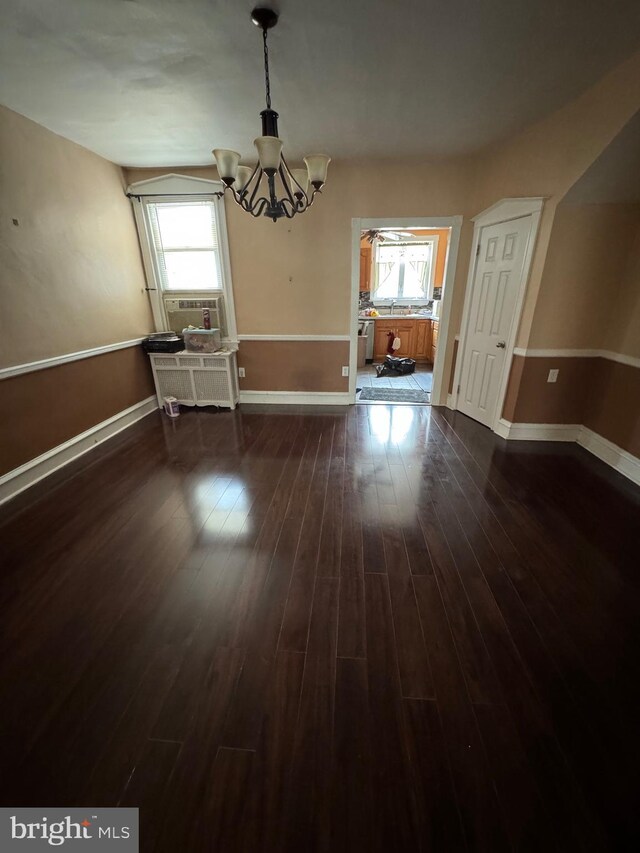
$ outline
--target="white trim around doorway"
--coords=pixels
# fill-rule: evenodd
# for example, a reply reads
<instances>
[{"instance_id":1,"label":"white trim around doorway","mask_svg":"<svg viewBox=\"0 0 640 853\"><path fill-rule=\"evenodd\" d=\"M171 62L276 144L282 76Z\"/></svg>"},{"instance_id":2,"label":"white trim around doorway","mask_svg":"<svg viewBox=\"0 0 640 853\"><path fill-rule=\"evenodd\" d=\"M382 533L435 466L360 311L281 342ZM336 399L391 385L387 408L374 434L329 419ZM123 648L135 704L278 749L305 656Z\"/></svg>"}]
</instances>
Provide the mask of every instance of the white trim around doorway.
<instances>
[{"instance_id":1,"label":"white trim around doorway","mask_svg":"<svg viewBox=\"0 0 640 853\"><path fill-rule=\"evenodd\" d=\"M444 380L444 369L445 357L449 335L449 321L452 303L459 243L463 217L459 216L429 217L359 218L352 218L351 302L350 323L349 394L351 403L355 403L356 395L357 365L357 347L360 249L361 232L366 230L391 228L404 229L439 229L450 228L451 232L445 268L444 290L439 321L439 336L435 362L433 368L433 383L431 398L433 405L444 405L448 400Z\"/></svg>"},{"instance_id":2,"label":"white trim around doorway","mask_svg":"<svg viewBox=\"0 0 640 853\"><path fill-rule=\"evenodd\" d=\"M506 345L505 358L491 428L494 432L502 433L501 417L514 353L516 338L520 322L542 210L545 197L532 197L530 198L506 198L472 218L474 229L461 326L452 393L449 397L448 404L450 408L457 409L457 405L466 343L473 284L475 277L477 262L477 255L483 228L504 222L531 216L531 226L528 238L513 318Z\"/></svg>"}]
</instances>

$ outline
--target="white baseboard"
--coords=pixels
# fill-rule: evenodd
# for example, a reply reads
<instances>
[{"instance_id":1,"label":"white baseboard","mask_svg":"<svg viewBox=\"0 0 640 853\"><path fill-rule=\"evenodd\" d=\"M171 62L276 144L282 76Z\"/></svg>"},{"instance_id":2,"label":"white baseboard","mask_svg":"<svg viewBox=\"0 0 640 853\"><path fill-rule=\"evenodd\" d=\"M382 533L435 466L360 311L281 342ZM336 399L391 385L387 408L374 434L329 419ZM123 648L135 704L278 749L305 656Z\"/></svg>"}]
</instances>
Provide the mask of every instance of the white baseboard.
<instances>
[{"instance_id":1,"label":"white baseboard","mask_svg":"<svg viewBox=\"0 0 640 853\"><path fill-rule=\"evenodd\" d=\"M7 501L52 473L128 427L159 407L155 395L143 400L24 464L0 477L0 504Z\"/></svg>"},{"instance_id":2,"label":"white baseboard","mask_svg":"<svg viewBox=\"0 0 640 853\"><path fill-rule=\"evenodd\" d=\"M636 484L640 486L640 459L629 453L585 426L569 424L540 424L512 423L501 417L495 429L496 434L508 440L555 441L575 442L628 478Z\"/></svg>"},{"instance_id":3,"label":"white baseboard","mask_svg":"<svg viewBox=\"0 0 640 853\"><path fill-rule=\"evenodd\" d=\"M239 403L301 405L350 405L355 402L353 395L347 392L328 393L322 392L264 391L248 391L239 392Z\"/></svg>"},{"instance_id":4,"label":"white baseboard","mask_svg":"<svg viewBox=\"0 0 640 853\"><path fill-rule=\"evenodd\" d=\"M578 444L628 478L637 485L640 485L640 459L634 456L593 431L583 426L580 431L577 440Z\"/></svg>"},{"instance_id":5,"label":"white baseboard","mask_svg":"<svg viewBox=\"0 0 640 853\"><path fill-rule=\"evenodd\" d=\"M455 395L449 394L448 393L446 403L446 407L450 409L451 410L455 411L456 407L456 402L454 396Z\"/></svg>"},{"instance_id":6,"label":"white baseboard","mask_svg":"<svg viewBox=\"0 0 640 853\"><path fill-rule=\"evenodd\" d=\"M577 440L581 427L580 425L564 424L513 423L501 417L494 432L506 439L513 440L542 441L566 441L573 442Z\"/></svg>"}]
</instances>

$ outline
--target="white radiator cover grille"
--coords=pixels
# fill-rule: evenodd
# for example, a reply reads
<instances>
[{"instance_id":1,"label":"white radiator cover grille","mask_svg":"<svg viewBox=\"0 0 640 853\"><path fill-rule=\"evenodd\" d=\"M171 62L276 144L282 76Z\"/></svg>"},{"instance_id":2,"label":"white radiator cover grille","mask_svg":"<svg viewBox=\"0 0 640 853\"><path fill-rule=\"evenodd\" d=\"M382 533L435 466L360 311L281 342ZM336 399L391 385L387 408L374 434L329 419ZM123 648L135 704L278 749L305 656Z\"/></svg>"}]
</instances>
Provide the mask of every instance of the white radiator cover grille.
<instances>
[{"instance_id":1,"label":"white radiator cover grille","mask_svg":"<svg viewBox=\"0 0 640 853\"><path fill-rule=\"evenodd\" d=\"M236 357L234 351L208 356L183 352L173 355L149 354L152 366L160 407L165 396L175 397L179 403L187 405L216 405L235 408L239 397Z\"/></svg>"},{"instance_id":2,"label":"white radiator cover grille","mask_svg":"<svg viewBox=\"0 0 640 853\"><path fill-rule=\"evenodd\" d=\"M159 389L161 397L172 396L182 402L189 403L195 402L189 371L177 370L161 370L157 372Z\"/></svg>"},{"instance_id":3,"label":"white radiator cover grille","mask_svg":"<svg viewBox=\"0 0 640 853\"><path fill-rule=\"evenodd\" d=\"M216 369L225 370L226 368L226 363L224 358L208 357L203 357L203 366L207 368L212 368Z\"/></svg>"},{"instance_id":4,"label":"white radiator cover grille","mask_svg":"<svg viewBox=\"0 0 640 853\"><path fill-rule=\"evenodd\" d=\"M208 371L194 371L193 375L197 401L201 403L228 401L231 395L227 376L226 372Z\"/></svg>"}]
</instances>

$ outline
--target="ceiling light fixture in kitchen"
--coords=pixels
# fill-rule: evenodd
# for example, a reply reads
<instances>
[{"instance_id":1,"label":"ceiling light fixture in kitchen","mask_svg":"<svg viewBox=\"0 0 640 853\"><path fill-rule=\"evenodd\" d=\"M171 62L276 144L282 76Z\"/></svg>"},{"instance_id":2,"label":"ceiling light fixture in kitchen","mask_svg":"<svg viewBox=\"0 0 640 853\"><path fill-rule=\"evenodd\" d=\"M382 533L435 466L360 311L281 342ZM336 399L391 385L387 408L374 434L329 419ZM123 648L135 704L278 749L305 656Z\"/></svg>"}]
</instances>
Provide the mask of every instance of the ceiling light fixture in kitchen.
<instances>
[{"instance_id":1,"label":"ceiling light fixture in kitchen","mask_svg":"<svg viewBox=\"0 0 640 853\"><path fill-rule=\"evenodd\" d=\"M266 109L260 113L262 120L262 135L254 140L259 159L255 167L239 165L240 153L224 149L213 149L220 178L235 200L245 211L256 217L263 215L271 218L274 222L283 217L290 219L297 214L307 210L326 181L327 170L330 158L322 154L310 155L304 158L306 168L290 168L282 154L283 143L278 136L278 113L271 108L271 99L267 37L268 30L274 27L278 20L278 14L269 8L255 8L250 15L253 23L262 29L263 35L266 96ZM261 195L262 177L266 178L267 195Z\"/></svg>"}]
</instances>

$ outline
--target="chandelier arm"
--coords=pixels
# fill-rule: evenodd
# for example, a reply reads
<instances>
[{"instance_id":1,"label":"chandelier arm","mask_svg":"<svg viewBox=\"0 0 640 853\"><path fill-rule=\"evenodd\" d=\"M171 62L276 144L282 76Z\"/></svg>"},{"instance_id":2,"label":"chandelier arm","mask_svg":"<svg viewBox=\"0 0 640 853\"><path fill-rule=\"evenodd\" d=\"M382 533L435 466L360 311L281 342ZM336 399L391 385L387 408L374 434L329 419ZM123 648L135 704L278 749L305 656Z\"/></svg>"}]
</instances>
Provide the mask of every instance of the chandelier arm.
<instances>
[{"instance_id":1,"label":"chandelier arm","mask_svg":"<svg viewBox=\"0 0 640 853\"><path fill-rule=\"evenodd\" d=\"M316 195L320 193L320 190L316 190L315 187L311 196L308 200L305 210L309 209L312 205L316 197Z\"/></svg>"},{"instance_id":2,"label":"chandelier arm","mask_svg":"<svg viewBox=\"0 0 640 853\"><path fill-rule=\"evenodd\" d=\"M247 185L248 187L252 180L257 174L257 179L247 203L248 206L247 209L250 210L253 208L255 199L259 188L261 183L263 172L262 168L258 164L255 169L251 179Z\"/></svg>"},{"instance_id":3,"label":"chandelier arm","mask_svg":"<svg viewBox=\"0 0 640 853\"><path fill-rule=\"evenodd\" d=\"M247 212L255 218L259 217L263 214L265 209L269 205L269 200L265 197L261 197L258 201L256 205L252 206L251 208L247 208Z\"/></svg>"},{"instance_id":4,"label":"chandelier arm","mask_svg":"<svg viewBox=\"0 0 640 853\"><path fill-rule=\"evenodd\" d=\"M288 199L283 199L280 203L280 207L286 218L291 219L298 213L303 211L295 203L291 203ZM287 209L287 205L291 205L291 210L290 213Z\"/></svg>"},{"instance_id":5,"label":"chandelier arm","mask_svg":"<svg viewBox=\"0 0 640 853\"><path fill-rule=\"evenodd\" d=\"M290 200L296 206L296 210L299 211L306 210L309 205L309 200L306 193L294 177L287 161L282 157L282 165L280 168L282 173L282 166L284 166L284 171L298 188L302 194L302 198L292 197L291 192L290 185L280 173L280 177L284 185Z\"/></svg>"},{"instance_id":6,"label":"chandelier arm","mask_svg":"<svg viewBox=\"0 0 640 853\"><path fill-rule=\"evenodd\" d=\"M284 158L281 158L281 164L278 171L280 178L286 193L288 199L292 205L296 205L296 201L290 189L289 184L287 180L287 173L295 182L295 180L286 167L286 163L284 162Z\"/></svg>"}]
</instances>

